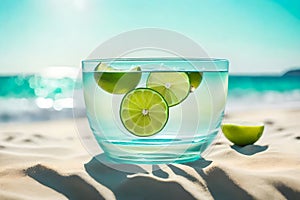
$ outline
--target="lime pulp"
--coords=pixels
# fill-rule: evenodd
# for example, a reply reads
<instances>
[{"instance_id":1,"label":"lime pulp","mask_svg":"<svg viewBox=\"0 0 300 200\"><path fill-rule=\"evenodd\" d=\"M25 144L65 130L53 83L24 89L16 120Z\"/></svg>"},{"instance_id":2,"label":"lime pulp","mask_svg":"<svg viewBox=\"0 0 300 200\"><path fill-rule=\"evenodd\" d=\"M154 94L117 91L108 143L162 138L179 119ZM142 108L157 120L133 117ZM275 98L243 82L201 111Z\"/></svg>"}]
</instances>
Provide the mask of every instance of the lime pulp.
<instances>
[{"instance_id":1,"label":"lime pulp","mask_svg":"<svg viewBox=\"0 0 300 200\"><path fill-rule=\"evenodd\" d=\"M169 109L167 103L163 97L157 92L151 89L147 88L137 88L127 93L124 97L121 103L120 108L120 117L123 124L126 129L131 133L137 136L144 137L152 136L161 131L164 127L168 120L169 114Z\"/></svg>"},{"instance_id":2,"label":"lime pulp","mask_svg":"<svg viewBox=\"0 0 300 200\"><path fill-rule=\"evenodd\" d=\"M162 95L168 104L169 107L174 106L182 102L188 95L190 91L190 83L188 75L184 72L152 72L149 76L146 83L147 87L152 89L156 91Z\"/></svg>"}]
</instances>

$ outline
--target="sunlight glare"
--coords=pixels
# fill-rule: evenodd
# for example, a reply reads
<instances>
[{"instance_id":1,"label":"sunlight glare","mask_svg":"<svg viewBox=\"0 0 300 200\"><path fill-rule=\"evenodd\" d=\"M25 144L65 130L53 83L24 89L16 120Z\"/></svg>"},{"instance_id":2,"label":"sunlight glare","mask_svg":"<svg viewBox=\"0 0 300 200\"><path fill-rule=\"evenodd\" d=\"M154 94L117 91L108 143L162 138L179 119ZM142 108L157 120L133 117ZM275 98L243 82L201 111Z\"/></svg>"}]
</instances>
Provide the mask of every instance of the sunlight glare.
<instances>
[{"instance_id":1,"label":"sunlight glare","mask_svg":"<svg viewBox=\"0 0 300 200\"><path fill-rule=\"evenodd\" d=\"M86 5L86 1L84 0L74 0L73 3L76 8L80 10L81 10L85 9Z\"/></svg>"}]
</instances>

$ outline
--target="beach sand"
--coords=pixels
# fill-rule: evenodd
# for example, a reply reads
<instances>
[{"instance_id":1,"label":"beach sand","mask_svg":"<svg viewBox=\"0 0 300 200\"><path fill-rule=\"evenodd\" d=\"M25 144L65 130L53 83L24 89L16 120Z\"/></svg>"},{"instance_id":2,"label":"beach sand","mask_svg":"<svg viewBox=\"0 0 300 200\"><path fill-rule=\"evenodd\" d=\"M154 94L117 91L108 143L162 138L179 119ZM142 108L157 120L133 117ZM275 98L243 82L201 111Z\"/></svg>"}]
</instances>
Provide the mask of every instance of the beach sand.
<instances>
[{"instance_id":1,"label":"beach sand","mask_svg":"<svg viewBox=\"0 0 300 200\"><path fill-rule=\"evenodd\" d=\"M236 112L226 115L225 121L247 120L264 122L266 126L263 136L256 144L243 147L234 146L220 133L213 143L203 155L204 159L184 164L157 165L151 166L143 166L129 165L138 173L123 172L107 166L98 161L96 156L91 155L82 144L78 134L78 126L86 123L85 119L55 121L43 122L36 122L25 124L1 124L0 133L0 200L13 199L86 199L213 199L300 199L300 110L276 109L263 110ZM98 157L103 157L100 151ZM151 168L156 169L153 173Z\"/></svg>"}]
</instances>

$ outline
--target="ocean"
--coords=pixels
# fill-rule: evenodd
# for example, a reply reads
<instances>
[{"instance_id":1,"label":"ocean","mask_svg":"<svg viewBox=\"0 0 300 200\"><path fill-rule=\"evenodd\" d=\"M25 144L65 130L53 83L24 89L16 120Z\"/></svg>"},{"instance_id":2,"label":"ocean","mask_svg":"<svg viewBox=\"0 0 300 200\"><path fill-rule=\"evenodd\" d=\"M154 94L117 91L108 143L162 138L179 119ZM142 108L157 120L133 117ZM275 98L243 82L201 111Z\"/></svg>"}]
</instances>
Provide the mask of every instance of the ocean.
<instances>
[{"instance_id":1,"label":"ocean","mask_svg":"<svg viewBox=\"0 0 300 200\"><path fill-rule=\"evenodd\" d=\"M75 76L54 76L34 74L21 75L0 75L0 123L15 122L21 122L40 121L56 119L61 119L85 116L84 103L82 97L82 85L80 79ZM227 99L226 112L230 112L234 111L243 110L280 107L285 108L300 108L300 76L246 76L230 75L229 80L228 97Z\"/></svg>"},{"instance_id":2,"label":"ocean","mask_svg":"<svg viewBox=\"0 0 300 200\"><path fill-rule=\"evenodd\" d=\"M229 82L227 103L226 110L232 111L239 110L257 109L266 108L300 108L300 76L293 75L291 76L248 76L244 76L231 75L229 78Z\"/></svg>"}]
</instances>

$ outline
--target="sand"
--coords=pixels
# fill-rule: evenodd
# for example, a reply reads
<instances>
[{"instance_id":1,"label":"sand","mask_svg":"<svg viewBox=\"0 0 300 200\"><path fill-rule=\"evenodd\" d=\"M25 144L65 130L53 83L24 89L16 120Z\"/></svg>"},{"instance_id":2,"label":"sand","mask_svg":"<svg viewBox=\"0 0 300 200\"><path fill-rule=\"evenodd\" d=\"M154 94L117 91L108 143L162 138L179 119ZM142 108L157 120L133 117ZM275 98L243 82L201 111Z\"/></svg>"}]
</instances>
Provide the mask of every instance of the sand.
<instances>
[{"instance_id":1,"label":"sand","mask_svg":"<svg viewBox=\"0 0 300 200\"><path fill-rule=\"evenodd\" d=\"M0 199L52 199L160 199L293 199L300 199L300 110L276 109L229 113L224 121L248 120L255 121L262 121L266 124L265 131L262 137L256 144L243 147L234 146L220 134L207 151L203 153L204 159L184 164L178 164L146 166L125 165L134 169L136 173L119 171L100 162L96 159L103 157L103 154L93 156L90 148L86 148L86 143L79 139L78 126L86 124L86 119L39 122L24 124L1 124L0 129Z\"/></svg>"}]
</instances>

